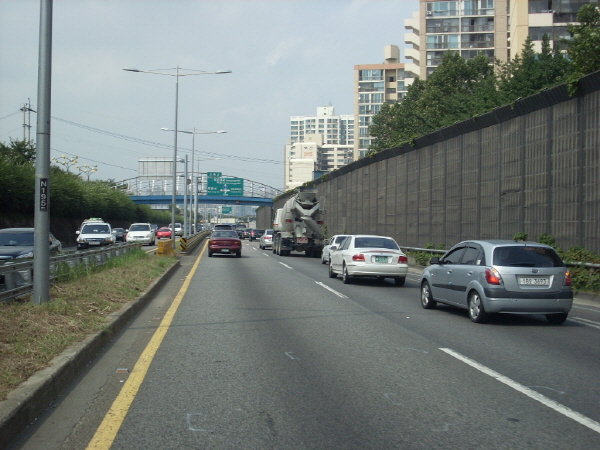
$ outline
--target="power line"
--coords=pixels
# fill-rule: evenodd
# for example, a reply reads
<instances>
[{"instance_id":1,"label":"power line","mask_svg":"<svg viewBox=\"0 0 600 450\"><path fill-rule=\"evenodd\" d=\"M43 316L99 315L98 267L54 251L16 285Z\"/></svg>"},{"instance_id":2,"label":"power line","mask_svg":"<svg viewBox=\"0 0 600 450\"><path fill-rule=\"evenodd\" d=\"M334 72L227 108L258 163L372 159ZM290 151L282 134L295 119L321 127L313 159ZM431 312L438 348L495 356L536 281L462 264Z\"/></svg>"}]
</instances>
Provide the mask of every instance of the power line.
<instances>
[{"instance_id":1,"label":"power line","mask_svg":"<svg viewBox=\"0 0 600 450\"><path fill-rule=\"evenodd\" d=\"M100 164L130 171L137 172L137 171L138 170L125 167L99 161L85 157L81 157L70 153L53 148L50 149L54 151L74 157L80 158L83 160L85 160L93 162Z\"/></svg>"},{"instance_id":2,"label":"power line","mask_svg":"<svg viewBox=\"0 0 600 450\"><path fill-rule=\"evenodd\" d=\"M119 139L165 149L172 149L171 145L155 142L107 131L74 122L64 119L52 116L52 119L87 130ZM220 153L203 151L196 151L200 154L203 154L209 156L216 156L229 159L250 162L254 162L283 165L281 161L257 158L244 157L235 155L229 155ZM183 150L192 151L189 148L179 147Z\"/></svg>"},{"instance_id":3,"label":"power line","mask_svg":"<svg viewBox=\"0 0 600 450\"><path fill-rule=\"evenodd\" d=\"M15 115L20 113L21 111L22 110L18 110L6 116L0 118L0 120L7 119L5 118L11 117Z\"/></svg>"}]
</instances>

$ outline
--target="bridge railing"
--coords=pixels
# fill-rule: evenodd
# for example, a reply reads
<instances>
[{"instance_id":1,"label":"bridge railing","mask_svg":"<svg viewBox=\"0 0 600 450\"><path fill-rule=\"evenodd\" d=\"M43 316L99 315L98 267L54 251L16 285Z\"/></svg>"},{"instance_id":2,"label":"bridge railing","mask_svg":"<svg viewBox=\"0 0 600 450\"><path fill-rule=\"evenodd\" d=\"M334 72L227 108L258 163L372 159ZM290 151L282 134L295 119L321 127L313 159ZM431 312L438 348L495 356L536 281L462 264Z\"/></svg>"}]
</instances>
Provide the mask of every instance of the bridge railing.
<instances>
[{"instance_id":1,"label":"bridge railing","mask_svg":"<svg viewBox=\"0 0 600 450\"><path fill-rule=\"evenodd\" d=\"M173 182L172 177L165 177L153 179L145 177L139 177L117 183L118 188L123 189L129 196L159 196L172 195L173 191ZM274 198L283 193L283 191L261 183L250 180L244 179L244 190L243 195L249 197ZM198 178L198 195L207 195L207 179L206 174L201 174ZM185 189L184 178L178 176L175 188L177 195L185 195ZM188 186L188 195L193 195L194 188L192 182ZM227 174L222 177L230 177Z\"/></svg>"}]
</instances>

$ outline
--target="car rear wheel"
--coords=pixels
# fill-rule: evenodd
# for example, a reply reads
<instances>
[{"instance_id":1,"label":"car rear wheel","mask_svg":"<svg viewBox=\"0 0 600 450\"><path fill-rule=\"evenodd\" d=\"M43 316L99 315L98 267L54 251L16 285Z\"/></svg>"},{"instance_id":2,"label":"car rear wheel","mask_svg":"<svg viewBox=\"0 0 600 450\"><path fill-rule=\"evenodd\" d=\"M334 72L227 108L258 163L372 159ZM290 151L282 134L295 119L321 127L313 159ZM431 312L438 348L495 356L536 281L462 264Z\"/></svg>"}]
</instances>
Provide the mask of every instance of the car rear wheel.
<instances>
[{"instance_id":1,"label":"car rear wheel","mask_svg":"<svg viewBox=\"0 0 600 450\"><path fill-rule=\"evenodd\" d=\"M438 303L432 298L431 290L429 284L425 281L421 287L421 304L424 309L434 309Z\"/></svg>"},{"instance_id":2,"label":"car rear wheel","mask_svg":"<svg viewBox=\"0 0 600 450\"><path fill-rule=\"evenodd\" d=\"M404 277L398 277L396 278L395 279L395 285L400 287L405 285L406 278Z\"/></svg>"},{"instance_id":3,"label":"car rear wheel","mask_svg":"<svg viewBox=\"0 0 600 450\"><path fill-rule=\"evenodd\" d=\"M546 318L549 323L554 325L558 325L562 324L566 321L568 314L569 313L559 313L555 314L546 314Z\"/></svg>"},{"instance_id":4,"label":"car rear wheel","mask_svg":"<svg viewBox=\"0 0 600 450\"><path fill-rule=\"evenodd\" d=\"M350 284L351 282L351 278L348 273L348 271L346 265L344 265L342 271L342 280L344 284Z\"/></svg>"},{"instance_id":5,"label":"car rear wheel","mask_svg":"<svg viewBox=\"0 0 600 450\"><path fill-rule=\"evenodd\" d=\"M211 257L213 256L213 253L212 252L208 252L208 256Z\"/></svg>"},{"instance_id":6,"label":"car rear wheel","mask_svg":"<svg viewBox=\"0 0 600 450\"><path fill-rule=\"evenodd\" d=\"M337 274L334 272L330 261L329 268L329 278L337 278Z\"/></svg>"},{"instance_id":7,"label":"car rear wheel","mask_svg":"<svg viewBox=\"0 0 600 450\"><path fill-rule=\"evenodd\" d=\"M485 323L489 318L489 314L485 310L480 296L477 291L470 292L468 304L469 315L471 319L474 323Z\"/></svg>"},{"instance_id":8,"label":"car rear wheel","mask_svg":"<svg viewBox=\"0 0 600 450\"><path fill-rule=\"evenodd\" d=\"M236 257L239 258L241 258L242 254L243 253L239 252L237 254L236 252Z\"/></svg>"}]
</instances>

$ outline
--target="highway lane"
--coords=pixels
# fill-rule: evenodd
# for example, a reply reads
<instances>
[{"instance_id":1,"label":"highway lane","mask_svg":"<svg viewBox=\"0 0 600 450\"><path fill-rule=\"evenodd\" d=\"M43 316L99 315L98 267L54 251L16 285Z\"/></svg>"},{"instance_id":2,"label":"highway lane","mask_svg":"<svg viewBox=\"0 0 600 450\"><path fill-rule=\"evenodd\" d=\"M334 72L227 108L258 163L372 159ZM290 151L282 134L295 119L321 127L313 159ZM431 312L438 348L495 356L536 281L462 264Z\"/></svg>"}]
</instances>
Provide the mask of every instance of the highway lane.
<instances>
[{"instance_id":1,"label":"highway lane","mask_svg":"<svg viewBox=\"0 0 600 450\"><path fill-rule=\"evenodd\" d=\"M466 311L439 304L436 310L428 311L422 309L419 302L418 292L413 292L401 301L393 296L388 301L372 295L371 288L382 289L382 284L372 280L356 281L348 288L339 280L328 280L326 265L322 271L312 271L313 264L301 264L302 269L316 278L334 282L330 284L366 308L437 343L439 347L449 346L488 366L529 386L536 386L540 392L556 401L594 417L595 421L600 422L600 384L597 379L600 367L600 346L595 344L600 343L600 308L591 304L575 304L567 322L560 326L549 325L543 315L520 316L516 315L494 315L488 325L473 324L469 319ZM408 277L406 287L418 289L419 276L414 272ZM384 292L394 288L390 279ZM538 366L541 362L547 370L540 372ZM298 263L306 259L298 255Z\"/></svg>"},{"instance_id":2,"label":"highway lane","mask_svg":"<svg viewBox=\"0 0 600 450\"><path fill-rule=\"evenodd\" d=\"M204 256L141 385L111 448L524 448L599 448L600 432L593 424L600 421L598 384L599 362L597 344L600 311L593 304L575 312L592 325L570 320L561 327L550 326L537 317L497 317L488 325L471 324L465 312L448 308L425 312L418 303L418 273L410 276L405 288L364 279L349 285L327 277L327 269L319 260L297 256L279 257L246 241L242 259ZM42 448L35 444L53 441L55 448L72 449L85 448L130 373L115 373L115 367L132 368L180 285L183 277L158 298L73 388L20 443L20 448ZM472 367L461 355L485 367ZM544 395L534 398L526 395L533 391ZM44 434L58 437L44 442Z\"/></svg>"}]
</instances>

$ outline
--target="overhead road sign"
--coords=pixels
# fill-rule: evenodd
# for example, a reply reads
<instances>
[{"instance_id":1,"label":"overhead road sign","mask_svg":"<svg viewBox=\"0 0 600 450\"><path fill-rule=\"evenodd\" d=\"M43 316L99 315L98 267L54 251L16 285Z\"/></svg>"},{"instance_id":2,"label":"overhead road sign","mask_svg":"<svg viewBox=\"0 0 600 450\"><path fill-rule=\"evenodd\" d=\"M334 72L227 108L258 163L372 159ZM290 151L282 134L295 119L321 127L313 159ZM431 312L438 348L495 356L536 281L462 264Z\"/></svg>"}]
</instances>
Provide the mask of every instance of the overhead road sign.
<instances>
[{"instance_id":1,"label":"overhead road sign","mask_svg":"<svg viewBox=\"0 0 600 450\"><path fill-rule=\"evenodd\" d=\"M216 195L221 196L244 196L244 178L226 177L222 177L220 172L207 172L207 195L212 196Z\"/></svg>"}]
</instances>

